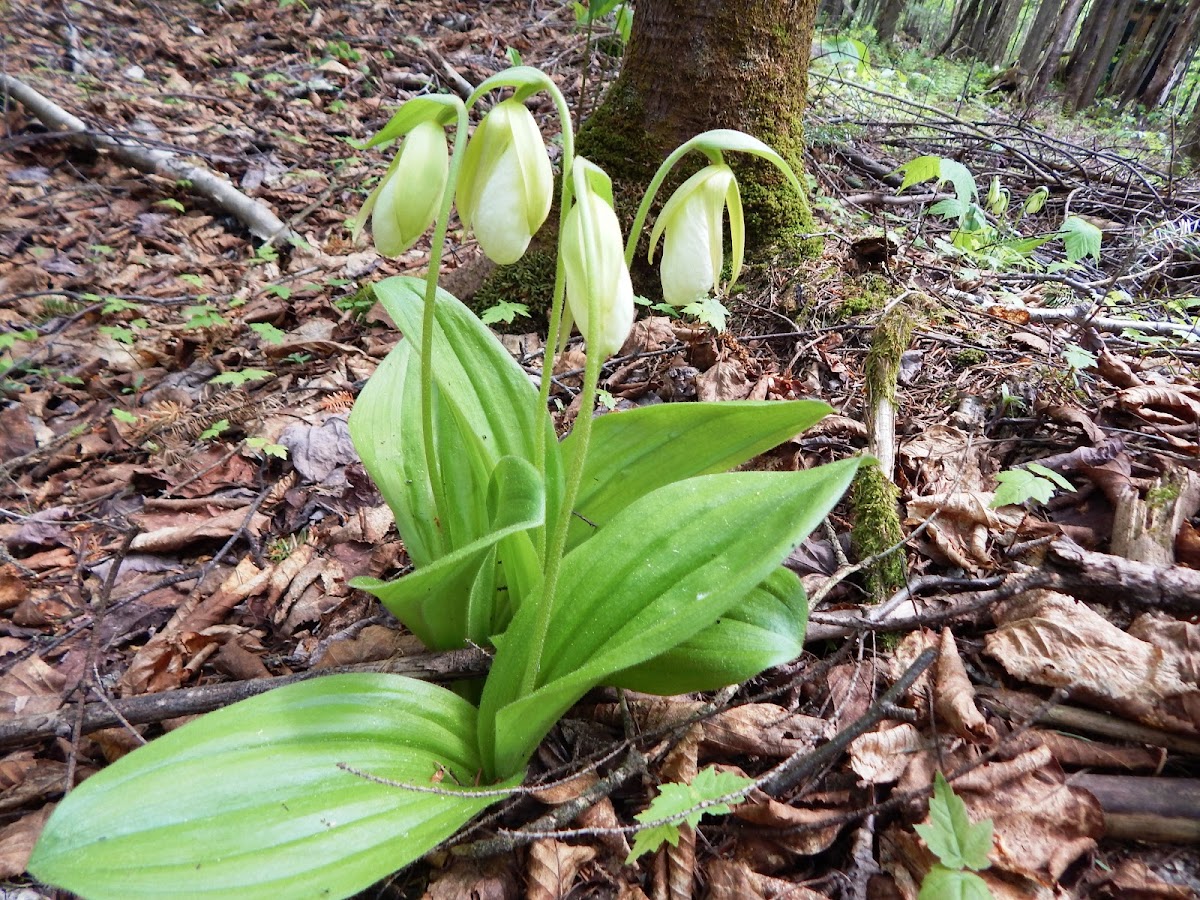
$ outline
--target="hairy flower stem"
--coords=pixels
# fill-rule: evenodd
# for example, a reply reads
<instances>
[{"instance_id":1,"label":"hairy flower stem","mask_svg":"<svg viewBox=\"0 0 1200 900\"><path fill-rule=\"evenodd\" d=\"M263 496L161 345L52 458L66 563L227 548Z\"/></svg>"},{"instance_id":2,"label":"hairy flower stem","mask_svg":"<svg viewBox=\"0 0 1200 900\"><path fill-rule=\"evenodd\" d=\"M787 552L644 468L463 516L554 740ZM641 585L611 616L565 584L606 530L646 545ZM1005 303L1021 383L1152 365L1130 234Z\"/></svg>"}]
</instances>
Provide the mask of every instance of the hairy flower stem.
<instances>
[{"instance_id":1,"label":"hairy flower stem","mask_svg":"<svg viewBox=\"0 0 1200 900\"><path fill-rule=\"evenodd\" d=\"M547 410L553 373L553 363L560 341L565 295L565 268L560 252L556 258L556 269L548 331L543 353L543 363L538 396L538 409ZM561 175L560 212L558 224L559 246L573 195L571 172L574 160L574 137L569 109L565 98L556 86L547 78L546 92L552 97L559 115L563 146ZM535 436L535 467L543 474L546 470L546 429L539 428ZM537 549L545 560L547 527L538 530Z\"/></svg>"},{"instance_id":2,"label":"hairy flower stem","mask_svg":"<svg viewBox=\"0 0 1200 900\"><path fill-rule=\"evenodd\" d=\"M435 308L441 261L460 168L467 141L468 119L466 106L459 101L455 106L457 122L447 182L435 223L427 272L420 347L420 386L423 446L429 472L434 511L433 525L441 533L441 511L444 505L444 489L434 436L433 405L433 336L436 325Z\"/></svg>"},{"instance_id":3,"label":"hairy flower stem","mask_svg":"<svg viewBox=\"0 0 1200 900\"><path fill-rule=\"evenodd\" d=\"M547 547L542 588L533 638L530 648L530 663L522 676L521 695L527 695L535 689L540 669L543 648L547 634L574 505L582 479L591 433L597 386L602 360L599 353L588 346L579 409L573 429L577 448L569 463L561 505ZM588 322L600 323L600 294L591 285L580 287L588 292ZM586 247L595 248L598 242L595 225L590 216L585 215L580 218ZM544 360L543 386L549 383L549 371ZM580 184L575 187L580 191L587 189L579 175ZM559 271L561 276L563 265L560 252ZM589 252L589 258L596 259L598 254ZM564 231L560 225L560 243ZM593 279L599 273L589 273Z\"/></svg>"}]
</instances>

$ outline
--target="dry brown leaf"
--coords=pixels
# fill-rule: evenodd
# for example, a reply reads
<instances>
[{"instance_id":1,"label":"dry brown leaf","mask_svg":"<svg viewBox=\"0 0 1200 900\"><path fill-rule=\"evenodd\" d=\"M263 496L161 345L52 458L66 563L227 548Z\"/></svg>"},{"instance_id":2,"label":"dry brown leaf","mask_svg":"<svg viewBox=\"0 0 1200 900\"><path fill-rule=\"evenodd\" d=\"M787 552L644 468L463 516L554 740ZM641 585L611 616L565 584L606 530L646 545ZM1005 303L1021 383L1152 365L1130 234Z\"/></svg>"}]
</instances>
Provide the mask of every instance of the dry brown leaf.
<instances>
[{"instance_id":1,"label":"dry brown leaf","mask_svg":"<svg viewBox=\"0 0 1200 900\"><path fill-rule=\"evenodd\" d=\"M17 568L11 564L0 565L0 611L10 609L19 605L29 593L29 587Z\"/></svg>"},{"instance_id":2,"label":"dry brown leaf","mask_svg":"<svg viewBox=\"0 0 1200 900\"><path fill-rule=\"evenodd\" d=\"M786 900L828 900L827 896L790 881L758 873L741 860L727 860L718 858L710 862L705 868L708 884L707 900Z\"/></svg>"},{"instance_id":3,"label":"dry brown leaf","mask_svg":"<svg viewBox=\"0 0 1200 900\"><path fill-rule=\"evenodd\" d=\"M1196 892L1185 885L1167 883L1138 859L1125 859L1118 864L1114 870L1105 873L1095 872L1098 878L1089 878L1088 896L1109 897L1119 900L1194 900Z\"/></svg>"},{"instance_id":4,"label":"dry brown leaf","mask_svg":"<svg viewBox=\"0 0 1200 900\"><path fill-rule=\"evenodd\" d=\"M676 844L667 843L659 852L666 856L664 891L659 891L656 883L656 896L664 894L671 900L691 900L693 883L695 878L696 848L696 830L690 825L682 824L679 829L679 838ZM690 783L698 773L697 755L702 733L701 725L695 724L688 728L679 742L668 754L663 763L662 778L663 782Z\"/></svg>"},{"instance_id":5,"label":"dry brown leaf","mask_svg":"<svg viewBox=\"0 0 1200 900\"><path fill-rule=\"evenodd\" d=\"M618 355L626 356L656 351L675 343L677 339L673 320L664 316L652 316L635 322L627 338Z\"/></svg>"},{"instance_id":6,"label":"dry brown leaf","mask_svg":"<svg viewBox=\"0 0 1200 900\"><path fill-rule=\"evenodd\" d=\"M745 399L753 386L742 364L733 360L721 360L696 378L697 400L708 402Z\"/></svg>"},{"instance_id":7,"label":"dry brown leaf","mask_svg":"<svg viewBox=\"0 0 1200 900\"><path fill-rule=\"evenodd\" d=\"M467 897L473 900L515 900L519 895L519 888L510 857L484 861L475 861L452 857L452 864L429 885L422 896L422 900L462 900Z\"/></svg>"},{"instance_id":8,"label":"dry brown leaf","mask_svg":"<svg viewBox=\"0 0 1200 900\"><path fill-rule=\"evenodd\" d=\"M851 768L865 784L885 784L895 782L904 774L914 754L924 751L928 744L917 728L907 723L885 722L875 731L864 734L853 741L849 747Z\"/></svg>"},{"instance_id":9,"label":"dry brown leaf","mask_svg":"<svg viewBox=\"0 0 1200 900\"><path fill-rule=\"evenodd\" d=\"M817 827L838 817L827 809L818 809L794 806L774 799L760 789L752 789L743 802L732 808L732 814L738 819L762 827L781 830L764 834L770 841L794 855L803 856L812 856L827 850L837 838L841 825L837 822ZM717 770L745 777L745 772L736 766L718 765ZM796 826L804 826L804 830L788 831Z\"/></svg>"},{"instance_id":10,"label":"dry brown leaf","mask_svg":"<svg viewBox=\"0 0 1200 900\"><path fill-rule=\"evenodd\" d=\"M834 723L853 722L866 713L874 698L875 687L876 661L872 659L867 661L842 664L831 669L826 677L834 710Z\"/></svg>"},{"instance_id":11,"label":"dry brown leaf","mask_svg":"<svg viewBox=\"0 0 1200 900\"><path fill-rule=\"evenodd\" d=\"M0 829L0 879L16 878L24 873L35 844L42 831L46 821L54 808L54 804L49 804L34 812L26 815L14 822Z\"/></svg>"},{"instance_id":12,"label":"dry brown leaf","mask_svg":"<svg viewBox=\"0 0 1200 900\"><path fill-rule=\"evenodd\" d=\"M990 509L993 493L980 491L929 495L910 499L907 504L907 524L915 526L928 521L926 538L951 564L976 572L991 564L988 541L991 534L1016 529L1022 521L1023 511L1015 507Z\"/></svg>"},{"instance_id":13,"label":"dry brown leaf","mask_svg":"<svg viewBox=\"0 0 1200 900\"><path fill-rule=\"evenodd\" d=\"M51 712L61 707L63 690L66 686L66 678L39 657L31 656L15 664L9 672L0 677L0 712L12 715L28 715Z\"/></svg>"},{"instance_id":14,"label":"dry brown leaf","mask_svg":"<svg viewBox=\"0 0 1200 900\"><path fill-rule=\"evenodd\" d=\"M1058 763L1066 768L1113 769L1158 772L1167 759L1167 751L1162 748L1118 746L1094 740L1086 740L1055 731L1032 729L1024 736L1032 744L1042 744L1048 749Z\"/></svg>"},{"instance_id":15,"label":"dry brown leaf","mask_svg":"<svg viewBox=\"0 0 1200 900\"><path fill-rule=\"evenodd\" d=\"M959 655L952 632L948 627L942 630L933 694L934 708L939 720L963 739L974 742L993 743L996 738L995 730L989 725L975 704L975 693Z\"/></svg>"},{"instance_id":16,"label":"dry brown leaf","mask_svg":"<svg viewBox=\"0 0 1200 900\"><path fill-rule=\"evenodd\" d=\"M195 637L220 622L229 611L239 603L267 588L273 569L260 570L249 557L243 559L215 592L201 601L195 594L176 613L166 627L136 653L119 685L123 694L153 693L178 687L191 675L184 663L199 650L194 643Z\"/></svg>"},{"instance_id":17,"label":"dry brown leaf","mask_svg":"<svg viewBox=\"0 0 1200 900\"><path fill-rule=\"evenodd\" d=\"M899 457L906 469L914 473L911 481L923 483L923 492L929 494L943 494L958 491L967 493L984 490L985 482L979 467L980 454L971 448L971 438L967 433L950 425L936 424L901 442L899 449Z\"/></svg>"},{"instance_id":18,"label":"dry brown leaf","mask_svg":"<svg viewBox=\"0 0 1200 900\"><path fill-rule=\"evenodd\" d=\"M1160 424L1183 424L1200 422L1200 390L1190 386L1172 385L1154 385L1128 388L1123 390L1104 404L1117 406L1145 420Z\"/></svg>"},{"instance_id":19,"label":"dry brown leaf","mask_svg":"<svg viewBox=\"0 0 1200 900\"><path fill-rule=\"evenodd\" d=\"M181 549L200 541L223 540L228 538L245 525L248 533L256 538L271 523L268 517L260 513L253 513L248 522L246 509L231 509L212 514L199 512L193 514L177 513L172 517L177 523L148 530L136 536L130 547L135 552L163 553ZM140 521L139 517L130 517L136 521Z\"/></svg>"},{"instance_id":20,"label":"dry brown leaf","mask_svg":"<svg viewBox=\"0 0 1200 900\"><path fill-rule=\"evenodd\" d=\"M1085 605L1065 595L1047 591L1032 591L996 609L998 629L985 638L985 652L999 660L1009 673L1028 682L1068 690L1073 698L1162 729L1195 733L1200 732L1200 701L1196 676L1196 654L1177 645L1162 647L1124 632Z\"/></svg>"},{"instance_id":21,"label":"dry brown leaf","mask_svg":"<svg viewBox=\"0 0 1200 900\"><path fill-rule=\"evenodd\" d=\"M898 680L925 650L938 645L938 635L930 629L921 629L907 633L895 648L890 662L891 676L893 680ZM925 721L928 716L928 700L932 687L932 672L928 668L917 679L904 696L904 702L917 711L919 721Z\"/></svg>"},{"instance_id":22,"label":"dry brown leaf","mask_svg":"<svg viewBox=\"0 0 1200 900\"><path fill-rule=\"evenodd\" d=\"M559 900L567 895L576 878L581 867L593 860L597 852L591 846L573 845L552 839L535 841L530 847L526 871L527 884L525 896L528 900Z\"/></svg>"}]
</instances>

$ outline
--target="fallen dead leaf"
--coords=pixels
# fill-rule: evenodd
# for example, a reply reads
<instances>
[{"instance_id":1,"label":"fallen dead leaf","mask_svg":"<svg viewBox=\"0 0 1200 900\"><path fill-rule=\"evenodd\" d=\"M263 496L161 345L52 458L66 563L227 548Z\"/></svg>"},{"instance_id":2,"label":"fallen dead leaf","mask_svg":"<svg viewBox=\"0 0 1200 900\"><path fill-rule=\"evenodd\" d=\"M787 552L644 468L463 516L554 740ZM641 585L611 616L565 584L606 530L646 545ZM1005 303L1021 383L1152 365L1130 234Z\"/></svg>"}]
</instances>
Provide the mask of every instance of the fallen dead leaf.
<instances>
[{"instance_id":1,"label":"fallen dead leaf","mask_svg":"<svg viewBox=\"0 0 1200 900\"><path fill-rule=\"evenodd\" d=\"M937 662L933 697L935 713L944 724L965 740L990 744L996 740L996 732L986 721L976 705L974 690L958 652L951 629L945 627L941 634L940 649Z\"/></svg>"},{"instance_id":2,"label":"fallen dead leaf","mask_svg":"<svg viewBox=\"0 0 1200 900\"><path fill-rule=\"evenodd\" d=\"M16 821L0 829L0 879L16 878L24 873L35 844L42 831L54 805L48 804L35 812L27 814Z\"/></svg>"},{"instance_id":3,"label":"fallen dead leaf","mask_svg":"<svg viewBox=\"0 0 1200 900\"><path fill-rule=\"evenodd\" d=\"M530 846L526 871L527 882L526 895L527 900L557 900L567 896L582 866L592 861L596 855L595 849L589 846L575 845L552 839L547 839L535 842Z\"/></svg>"}]
</instances>

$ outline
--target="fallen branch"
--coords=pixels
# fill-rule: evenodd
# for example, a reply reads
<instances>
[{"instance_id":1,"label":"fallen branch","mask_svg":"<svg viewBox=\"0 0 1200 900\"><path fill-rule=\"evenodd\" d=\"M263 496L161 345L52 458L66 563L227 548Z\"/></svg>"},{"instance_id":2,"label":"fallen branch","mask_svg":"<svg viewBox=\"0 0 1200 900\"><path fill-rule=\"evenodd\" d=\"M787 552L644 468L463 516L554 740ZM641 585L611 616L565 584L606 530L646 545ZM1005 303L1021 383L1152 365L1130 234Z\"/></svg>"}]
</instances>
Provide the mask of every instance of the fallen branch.
<instances>
[{"instance_id":1,"label":"fallen branch","mask_svg":"<svg viewBox=\"0 0 1200 900\"><path fill-rule=\"evenodd\" d=\"M208 199L242 223L256 237L271 243L281 240L299 243L302 239L264 204L249 197L239 190L224 176L182 160L178 154L162 149L149 149L131 139L111 136L91 129L82 121L24 83L0 72L0 89L21 104L49 128L75 143L109 151L119 160L144 173L158 175L176 182L188 181L193 192Z\"/></svg>"},{"instance_id":2,"label":"fallen branch","mask_svg":"<svg viewBox=\"0 0 1200 900\"><path fill-rule=\"evenodd\" d=\"M489 663L488 655L476 650L461 650L442 653L413 655L380 662L350 666L313 669L292 675L200 686L115 700L109 704L94 702L83 707L79 733L85 734L124 723L132 725L155 723L182 716L205 713L282 686L330 674L375 672L397 674L428 681L448 681L485 674ZM72 706L49 713L16 717L0 724L0 748L21 745L56 737L68 737L72 733L77 707Z\"/></svg>"},{"instance_id":3,"label":"fallen branch","mask_svg":"<svg viewBox=\"0 0 1200 900\"><path fill-rule=\"evenodd\" d=\"M1200 571L1178 566L1155 566L1085 549L1066 538L1060 538L1049 544L1043 570L1049 576L1047 586L1073 594L1084 590L1084 598L1093 599L1100 591L1105 596L1122 598L1137 608L1159 609L1186 616L1200 614Z\"/></svg>"}]
</instances>

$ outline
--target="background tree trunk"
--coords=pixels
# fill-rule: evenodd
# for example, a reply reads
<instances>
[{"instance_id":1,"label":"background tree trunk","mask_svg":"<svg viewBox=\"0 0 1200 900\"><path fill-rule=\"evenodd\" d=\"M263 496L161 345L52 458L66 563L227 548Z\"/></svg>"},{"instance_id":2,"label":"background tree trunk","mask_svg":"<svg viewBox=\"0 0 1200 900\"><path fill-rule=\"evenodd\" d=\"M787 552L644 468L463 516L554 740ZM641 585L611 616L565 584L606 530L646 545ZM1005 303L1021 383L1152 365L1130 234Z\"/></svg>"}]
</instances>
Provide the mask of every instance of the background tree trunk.
<instances>
[{"instance_id":1,"label":"background tree trunk","mask_svg":"<svg viewBox=\"0 0 1200 900\"><path fill-rule=\"evenodd\" d=\"M1093 57L1083 68L1087 73L1076 86L1074 72L1068 90L1068 98L1076 111L1092 105L1113 64L1114 57L1125 34L1134 0L1118 0L1115 10L1103 25L1105 32L1099 48Z\"/></svg>"},{"instance_id":2,"label":"background tree trunk","mask_svg":"<svg viewBox=\"0 0 1200 900\"><path fill-rule=\"evenodd\" d=\"M1012 62L1009 56L1009 46L1017 29L1024 0L1004 0L994 20L993 27L987 35L983 47L986 61L994 65L1006 65Z\"/></svg>"},{"instance_id":3,"label":"background tree trunk","mask_svg":"<svg viewBox=\"0 0 1200 900\"><path fill-rule=\"evenodd\" d=\"M1035 75L1038 63L1049 40L1054 25L1062 8L1063 0L1041 0L1033 22L1025 37L1018 63L1020 70L1031 78Z\"/></svg>"},{"instance_id":4,"label":"background tree trunk","mask_svg":"<svg viewBox=\"0 0 1200 900\"><path fill-rule=\"evenodd\" d=\"M883 0L874 19L877 39L882 43L889 43L893 40L899 20L906 6L907 0Z\"/></svg>"},{"instance_id":5,"label":"background tree trunk","mask_svg":"<svg viewBox=\"0 0 1200 900\"><path fill-rule=\"evenodd\" d=\"M1082 9L1083 0L1068 0L1063 8L1036 73L1030 80L1028 90L1024 99L1029 103L1036 102L1042 95L1057 71L1061 55L1070 37Z\"/></svg>"},{"instance_id":6,"label":"background tree trunk","mask_svg":"<svg viewBox=\"0 0 1200 900\"><path fill-rule=\"evenodd\" d=\"M613 179L619 214L627 223L655 169L671 150L696 134L714 128L733 128L747 132L771 146L785 158L802 179L802 115L806 97L808 67L817 0L640 0L619 76L602 103L579 130L578 152L605 168ZM748 248L757 249L813 229L806 198L798 197L779 172L767 164L743 154L730 154L730 161L738 175L745 209Z\"/></svg>"},{"instance_id":7,"label":"background tree trunk","mask_svg":"<svg viewBox=\"0 0 1200 900\"><path fill-rule=\"evenodd\" d=\"M1190 0L1182 14L1159 60L1149 83L1141 93L1140 100L1148 107L1156 107L1162 103L1170 89L1181 74L1181 64L1189 55L1188 50L1193 47L1200 18L1200 0Z\"/></svg>"}]
</instances>

